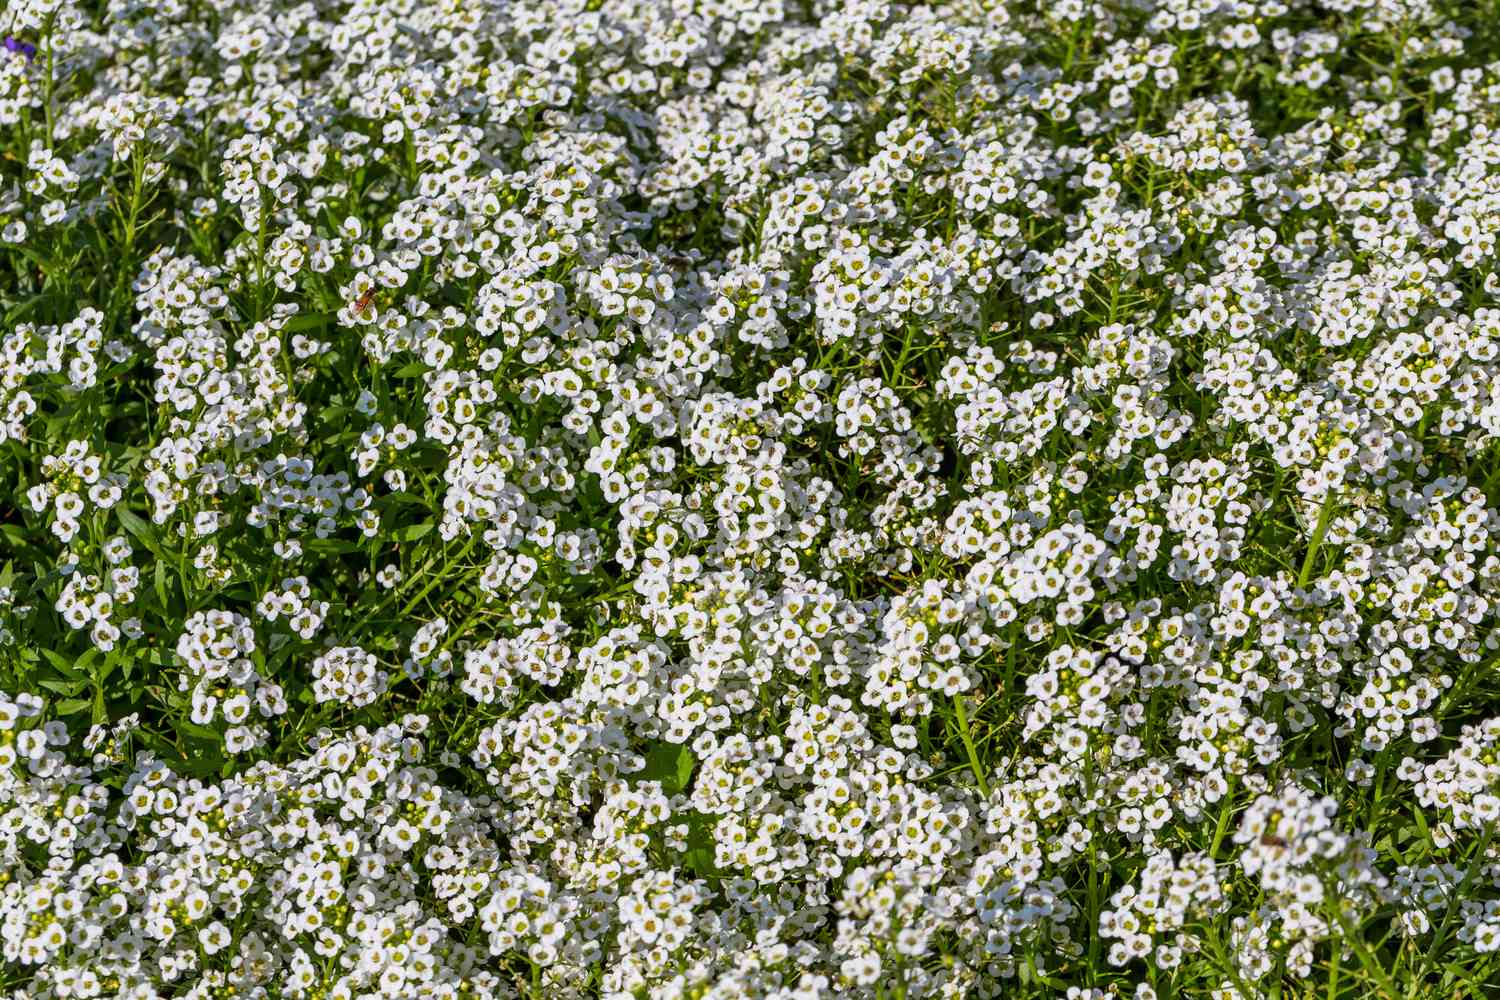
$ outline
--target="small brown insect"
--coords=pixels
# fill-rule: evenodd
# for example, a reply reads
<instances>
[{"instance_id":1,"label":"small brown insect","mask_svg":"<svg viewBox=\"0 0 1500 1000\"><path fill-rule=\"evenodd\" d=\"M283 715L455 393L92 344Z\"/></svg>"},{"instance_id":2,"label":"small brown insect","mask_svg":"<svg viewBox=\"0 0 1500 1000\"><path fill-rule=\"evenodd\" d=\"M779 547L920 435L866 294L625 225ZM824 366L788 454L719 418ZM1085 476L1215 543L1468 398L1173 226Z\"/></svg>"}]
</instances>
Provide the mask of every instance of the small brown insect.
<instances>
[{"instance_id":1,"label":"small brown insect","mask_svg":"<svg viewBox=\"0 0 1500 1000\"><path fill-rule=\"evenodd\" d=\"M363 292L356 301L354 307L354 312L357 314L363 313L369 307L373 300L375 293L375 288L372 286Z\"/></svg>"},{"instance_id":2,"label":"small brown insect","mask_svg":"<svg viewBox=\"0 0 1500 1000\"><path fill-rule=\"evenodd\" d=\"M1282 838L1266 832L1260 839L1262 845L1284 848L1289 846L1288 842Z\"/></svg>"}]
</instances>

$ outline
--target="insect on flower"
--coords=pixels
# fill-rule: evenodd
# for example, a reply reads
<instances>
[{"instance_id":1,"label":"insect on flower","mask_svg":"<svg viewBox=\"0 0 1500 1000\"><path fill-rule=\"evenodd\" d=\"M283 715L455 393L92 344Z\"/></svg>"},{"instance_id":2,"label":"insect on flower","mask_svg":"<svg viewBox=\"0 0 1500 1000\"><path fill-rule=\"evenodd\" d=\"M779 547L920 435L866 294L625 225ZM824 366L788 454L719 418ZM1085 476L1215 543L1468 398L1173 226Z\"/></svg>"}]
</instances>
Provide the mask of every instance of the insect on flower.
<instances>
[{"instance_id":1,"label":"insect on flower","mask_svg":"<svg viewBox=\"0 0 1500 1000\"><path fill-rule=\"evenodd\" d=\"M357 314L363 314L372 304L375 294L375 288L372 286L365 290L355 302L353 311Z\"/></svg>"}]
</instances>

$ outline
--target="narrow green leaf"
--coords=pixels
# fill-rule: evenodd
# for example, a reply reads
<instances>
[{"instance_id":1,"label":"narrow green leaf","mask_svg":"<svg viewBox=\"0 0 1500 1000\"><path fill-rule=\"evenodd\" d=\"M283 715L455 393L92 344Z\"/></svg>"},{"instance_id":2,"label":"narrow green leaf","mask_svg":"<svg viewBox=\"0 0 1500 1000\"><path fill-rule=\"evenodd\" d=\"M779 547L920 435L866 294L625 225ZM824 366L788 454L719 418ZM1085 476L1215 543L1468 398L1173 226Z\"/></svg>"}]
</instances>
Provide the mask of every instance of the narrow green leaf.
<instances>
[{"instance_id":1,"label":"narrow green leaf","mask_svg":"<svg viewBox=\"0 0 1500 1000\"><path fill-rule=\"evenodd\" d=\"M85 680L73 680L41 679L36 682L42 688L64 696L74 696L86 688L89 683Z\"/></svg>"},{"instance_id":2,"label":"narrow green leaf","mask_svg":"<svg viewBox=\"0 0 1500 1000\"><path fill-rule=\"evenodd\" d=\"M414 541L423 537L430 533L435 526L431 521L420 524L406 526L391 533L391 537L398 541Z\"/></svg>"},{"instance_id":3,"label":"narrow green leaf","mask_svg":"<svg viewBox=\"0 0 1500 1000\"><path fill-rule=\"evenodd\" d=\"M282 328L282 333L295 333L326 326L336 318L334 313L305 313L293 317L285 322Z\"/></svg>"},{"instance_id":4,"label":"narrow green leaf","mask_svg":"<svg viewBox=\"0 0 1500 1000\"><path fill-rule=\"evenodd\" d=\"M158 599L160 610L165 614L170 612L167 590L167 575L168 569L166 561L158 558L155 565L154 574L154 589Z\"/></svg>"},{"instance_id":5,"label":"narrow green leaf","mask_svg":"<svg viewBox=\"0 0 1500 1000\"><path fill-rule=\"evenodd\" d=\"M161 554L161 548L159 538L153 526L147 521L127 508L122 506L116 508L116 513L124 529L143 543L152 553Z\"/></svg>"},{"instance_id":6,"label":"narrow green leaf","mask_svg":"<svg viewBox=\"0 0 1500 1000\"><path fill-rule=\"evenodd\" d=\"M43 648L41 653L53 667L66 676L73 677L82 677L82 672L75 663L54 650Z\"/></svg>"}]
</instances>

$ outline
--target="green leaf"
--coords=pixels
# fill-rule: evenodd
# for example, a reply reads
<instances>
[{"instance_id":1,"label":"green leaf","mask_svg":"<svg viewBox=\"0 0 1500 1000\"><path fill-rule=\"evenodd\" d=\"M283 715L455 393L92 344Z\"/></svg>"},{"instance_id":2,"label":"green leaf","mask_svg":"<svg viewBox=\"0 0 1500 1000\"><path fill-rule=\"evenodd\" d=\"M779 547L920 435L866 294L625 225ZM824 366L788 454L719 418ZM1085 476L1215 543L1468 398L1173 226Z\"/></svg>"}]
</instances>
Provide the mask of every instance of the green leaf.
<instances>
[{"instance_id":1,"label":"green leaf","mask_svg":"<svg viewBox=\"0 0 1500 1000\"><path fill-rule=\"evenodd\" d=\"M71 715L91 707L93 699L81 698L72 698L59 701L55 706L58 715Z\"/></svg>"},{"instance_id":2,"label":"green leaf","mask_svg":"<svg viewBox=\"0 0 1500 1000\"><path fill-rule=\"evenodd\" d=\"M44 689L66 696L74 696L86 688L89 683L85 680L73 680L41 679L36 682Z\"/></svg>"},{"instance_id":3,"label":"green leaf","mask_svg":"<svg viewBox=\"0 0 1500 1000\"><path fill-rule=\"evenodd\" d=\"M41 653L53 667L66 676L71 677L79 677L83 675L77 664L69 660L62 655L52 650L43 648Z\"/></svg>"},{"instance_id":4,"label":"green leaf","mask_svg":"<svg viewBox=\"0 0 1500 1000\"><path fill-rule=\"evenodd\" d=\"M392 533L391 537L398 541L414 541L423 537L432 531L435 526L433 522L426 522L421 524L411 525L399 529Z\"/></svg>"},{"instance_id":5,"label":"green leaf","mask_svg":"<svg viewBox=\"0 0 1500 1000\"><path fill-rule=\"evenodd\" d=\"M161 555L160 542L154 527L147 521L127 508L122 506L116 508L117 515L124 529L143 543L151 552Z\"/></svg>"},{"instance_id":6,"label":"green leaf","mask_svg":"<svg viewBox=\"0 0 1500 1000\"><path fill-rule=\"evenodd\" d=\"M11 543L18 548L27 549L35 547L32 543L30 538L22 526L14 524L2 524L0 528L0 534L4 534Z\"/></svg>"},{"instance_id":7,"label":"green leaf","mask_svg":"<svg viewBox=\"0 0 1500 1000\"><path fill-rule=\"evenodd\" d=\"M361 547L359 542L340 539L311 539L306 542L306 549L312 553L329 554L341 554L359 551Z\"/></svg>"},{"instance_id":8,"label":"green leaf","mask_svg":"<svg viewBox=\"0 0 1500 1000\"><path fill-rule=\"evenodd\" d=\"M226 762L224 755L217 750L218 743L217 736L211 745L202 747L183 759L174 763L174 767L179 768L192 776L204 779L215 777Z\"/></svg>"},{"instance_id":9,"label":"green leaf","mask_svg":"<svg viewBox=\"0 0 1500 1000\"><path fill-rule=\"evenodd\" d=\"M1418 828L1430 851L1436 849L1436 845L1421 809L1416 809L1413 814Z\"/></svg>"},{"instance_id":10,"label":"green leaf","mask_svg":"<svg viewBox=\"0 0 1500 1000\"><path fill-rule=\"evenodd\" d=\"M202 725L186 721L180 721L175 724L180 731L190 736L210 741L217 745L222 737L218 732Z\"/></svg>"},{"instance_id":11,"label":"green leaf","mask_svg":"<svg viewBox=\"0 0 1500 1000\"><path fill-rule=\"evenodd\" d=\"M637 776L644 780L659 781L668 795L676 794L686 788L697 761L687 746L663 741L656 744L646 753L646 764Z\"/></svg>"},{"instance_id":12,"label":"green leaf","mask_svg":"<svg viewBox=\"0 0 1500 1000\"><path fill-rule=\"evenodd\" d=\"M702 876L716 875L714 841L713 835L714 817L695 812L688 821L688 848L683 857L684 866L697 875Z\"/></svg>"},{"instance_id":13,"label":"green leaf","mask_svg":"<svg viewBox=\"0 0 1500 1000\"><path fill-rule=\"evenodd\" d=\"M121 665L125 658L123 651L117 648L105 655L104 661L96 675L97 680L101 683L109 678L114 671Z\"/></svg>"},{"instance_id":14,"label":"green leaf","mask_svg":"<svg viewBox=\"0 0 1500 1000\"><path fill-rule=\"evenodd\" d=\"M325 326L335 319L335 313L307 313L295 316L285 322L282 328L282 333L295 333Z\"/></svg>"},{"instance_id":15,"label":"green leaf","mask_svg":"<svg viewBox=\"0 0 1500 1000\"><path fill-rule=\"evenodd\" d=\"M159 607L164 613L169 612L169 603L167 589L167 574L168 570L166 560L158 559L155 566L154 575L154 589L159 601Z\"/></svg>"},{"instance_id":16,"label":"green leaf","mask_svg":"<svg viewBox=\"0 0 1500 1000\"><path fill-rule=\"evenodd\" d=\"M14 305L6 312L5 319L6 326L15 324L44 300L48 293L40 292Z\"/></svg>"}]
</instances>

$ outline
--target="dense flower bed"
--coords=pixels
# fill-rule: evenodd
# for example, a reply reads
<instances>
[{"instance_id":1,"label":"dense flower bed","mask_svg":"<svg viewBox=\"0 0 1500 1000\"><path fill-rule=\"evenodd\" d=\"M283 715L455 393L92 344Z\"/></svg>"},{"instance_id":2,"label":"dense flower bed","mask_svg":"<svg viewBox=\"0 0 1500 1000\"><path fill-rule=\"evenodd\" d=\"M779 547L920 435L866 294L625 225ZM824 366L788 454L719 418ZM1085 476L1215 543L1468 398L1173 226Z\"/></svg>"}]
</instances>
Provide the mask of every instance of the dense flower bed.
<instances>
[{"instance_id":1,"label":"dense flower bed","mask_svg":"<svg viewBox=\"0 0 1500 1000\"><path fill-rule=\"evenodd\" d=\"M1500 7L1488 0L963 0L923 7L868 0L11 0L0 13L0 904L0 985L10 996L241 1000L934 997L1482 997L1500 973L1500 321Z\"/></svg>"}]
</instances>

